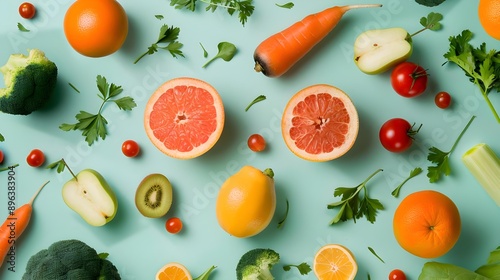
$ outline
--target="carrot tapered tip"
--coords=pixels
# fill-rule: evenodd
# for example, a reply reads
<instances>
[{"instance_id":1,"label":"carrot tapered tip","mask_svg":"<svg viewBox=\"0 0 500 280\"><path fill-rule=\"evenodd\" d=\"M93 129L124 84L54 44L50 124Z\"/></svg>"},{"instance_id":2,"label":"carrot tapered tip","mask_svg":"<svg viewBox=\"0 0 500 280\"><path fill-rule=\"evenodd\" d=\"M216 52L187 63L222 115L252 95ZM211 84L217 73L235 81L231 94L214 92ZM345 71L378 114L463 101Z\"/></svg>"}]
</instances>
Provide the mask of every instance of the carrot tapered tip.
<instances>
[{"instance_id":1,"label":"carrot tapered tip","mask_svg":"<svg viewBox=\"0 0 500 280\"><path fill-rule=\"evenodd\" d=\"M27 203L31 205L32 205L35 199L38 195L45 185L46 185L51 181L46 181L37 191L33 196L29 202Z\"/></svg>"}]
</instances>

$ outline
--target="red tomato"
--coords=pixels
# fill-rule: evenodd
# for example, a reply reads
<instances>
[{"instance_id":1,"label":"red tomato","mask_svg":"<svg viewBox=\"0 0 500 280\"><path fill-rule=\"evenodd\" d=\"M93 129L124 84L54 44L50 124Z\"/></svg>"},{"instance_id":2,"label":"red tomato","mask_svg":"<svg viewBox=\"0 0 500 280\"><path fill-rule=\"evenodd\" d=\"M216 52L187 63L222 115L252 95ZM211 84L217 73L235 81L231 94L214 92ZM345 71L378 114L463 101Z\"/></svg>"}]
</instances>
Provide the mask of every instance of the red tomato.
<instances>
[{"instance_id":1,"label":"red tomato","mask_svg":"<svg viewBox=\"0 0 500 280\"><path fill-rule=\"evenodd\" d=\"M407 121L401 118L394 118L385 122L381 127L379 133L379 139L384 148L389 151L397 153L405 151L412 145L413 141L413 136L417 134L420 128L420 126L417 130L413 130L413 126Z\"/></svg>"},{"instance_id":2,"label":"red tomato","mask_svg":"<svg viewBox=\"0 0 500 280\"><path fill-rule=\"evenodd\" d=\"M389 280L406 280L406 278L405 274L402 270L398 269L394 269L394 270L390 272L389 276Z\"/></svg>"},{"instance_id":3,"label":"red tomato","mask_svg":"<svg viewBox=\"0 0 500 280\"><path fill-rule=\"evenodd\" d=\"M38 167L42 165L44 163L45 159L44 153L41 150L37 149L33 149L29 154L26 159L28 164L33 167Z\"/></svg>"},{"instance_id":4,"label":"red tomato","mask_svg":"<svg viewBox=\"0 0 500 280\"><path fill-rule=\"evenodd\" d=\"M266 146L266 142L264 138L259 134L252 134L248 139L247 143L249 148L253 151L255 152L259 152L264 150Z\"/></svg>"},{"instance_id":5,"label":"red tomato","mask_svg":"<svg viewBox=\"0 0 500 280\"><path fill-rule=\"evenodd\" d=\"M179 218L175 217L171 217L173 218L169 218L166 222L166 230L170 233L175 234L181 231L183 226L182 222Z\"/></svg>"},{"instance_id":6,"label":"red tomato","mask_svg":"<svg viewBox=\"0 0 500 280\"><path fill-rule=\"evenodd\" d=\"M435 97L435 103L437 106L438 107L442 109L445 109L449 107L451 103L451 97L449 93L442 91L444 92L439 92Z\"/></svg>"},{"instance_id":7,"label":"red tomato","mask_svg":"<svg viewBox=\"0 0 500 280\"><path fill-rule=\"evenodd\" d=\"M4 154L2 150L0 150L0 164L3 162L4 158Z\"/></svg>"},{"instance_id":8,"label":"red tomato","mask_svg":"<svg viewBox=\"0 0 500 280\"><path fill-rule=\"evenodd\" d=\"M21 16L22 17L26 19L30 19L33 18L36 12L35 6L32 4L28 2L23 2L19 7L19 13Z\"/></svg>"},{"instance_id":9,"label":"red tomato","mask_svg":"<svg viewBox=\"0 0 500 280\"><path fill-rule=\"evenodd\" d=\"M138 155L140 151L140 148L136 141L131 140L127 140L123 142L122 147L122 151L125 156L130 157L134 157Z\"/></svg>"},{"instance_id":10,"label":"red tomato","mask_svg":"<svg viewBox=\"0 0 500 280\"><path fill-rule=\"evenodd\" d=\"M414 63L410 62L403 62L395 67L392 72L391 77L391 83L394 90L401 96L409 98L418 96L423 93L426 89L427 85L428 75L425 69L418 65Z\"/></svg>"}]
</instances>

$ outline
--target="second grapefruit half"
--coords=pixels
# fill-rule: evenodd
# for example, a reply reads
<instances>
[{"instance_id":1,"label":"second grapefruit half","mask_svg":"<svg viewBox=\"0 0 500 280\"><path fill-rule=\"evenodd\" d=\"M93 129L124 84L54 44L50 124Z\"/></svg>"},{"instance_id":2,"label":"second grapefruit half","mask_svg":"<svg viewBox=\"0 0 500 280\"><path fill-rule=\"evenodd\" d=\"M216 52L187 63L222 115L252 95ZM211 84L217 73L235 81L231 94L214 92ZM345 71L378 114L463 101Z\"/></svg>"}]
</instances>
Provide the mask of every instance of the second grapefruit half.
<instances>
[{"instance_id":1,"label":"second grapefruit half","mask_svg":"<svg viewBox=\"0 0 500 280\"><path fill-rule=\"evenodd\" d=\"M359 121L356 109L349 96L341 90L333 86L324 84L317 84L305 88L296 93L287 104L282 117L282 134L286 144L291 151L301 158L312 161L327 161L335 159L345 154L353 145L357 137L359 126Z\"/></svg>"},{"instance_id":2,"label":"second grapefruit half","mask_svg":"<svg viewBox=\"0 0 500 280\"><path fill-rule=\"evenodd\" d=\"M148 137L157 148L168 156L181 159L189 159L197 157L209 151L219 139L224 126L225 114L222 100L216 89L206 82L198 79L186 77L181 77L169 80L159 87L152 95L146 105L144 117L144 125Z\"/></svg>"}]
</instances>

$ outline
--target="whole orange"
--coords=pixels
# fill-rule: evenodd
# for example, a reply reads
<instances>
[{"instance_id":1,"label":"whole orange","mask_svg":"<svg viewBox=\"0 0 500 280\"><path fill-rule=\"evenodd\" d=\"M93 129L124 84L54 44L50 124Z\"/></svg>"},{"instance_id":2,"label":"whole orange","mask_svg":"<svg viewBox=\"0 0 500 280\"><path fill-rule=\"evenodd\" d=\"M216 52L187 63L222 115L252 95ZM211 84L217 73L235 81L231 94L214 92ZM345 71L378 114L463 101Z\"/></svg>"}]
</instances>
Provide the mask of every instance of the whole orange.
<instances>
[{"instance_id":1,"label":"whole orange","mask_svg":"<svg viewBox=\"0 0 500 280\"><path fill-rule=\"evenodd\" d=\"M461 218L457 207L453 201L445 195L439 192L431 190L425 190L412 193L403 199L400 203L395 212L393 220L393 229L395 237L401 247L410 253L423 258L437 258L447 253L455 244L460 236L461 228Z\"/></svg>"},{"instance_id":2,"label":"whole orange","mask_svg":"<svg viewBox=\"0 0 500 280\"><path fill-rule=\"evenodd\" d=\"M479 0L478 12L479 20L482 26L486 32L488 34L495 39L500 40L500 0Z\"/></svg>"},{"instance_id":3,"label":"whole orange","mask_svg":"<svg viewBox=\"0 0 500 280\"><path fill-rule=\"evenodd\" d=\"M67 9L64 19L64 32L68 42L76 51L83 55L91 57L101 57L109 55L121 48L128 34L128 19L124 8L115 0L77 0Z\"/></svg>"}]
</instances>

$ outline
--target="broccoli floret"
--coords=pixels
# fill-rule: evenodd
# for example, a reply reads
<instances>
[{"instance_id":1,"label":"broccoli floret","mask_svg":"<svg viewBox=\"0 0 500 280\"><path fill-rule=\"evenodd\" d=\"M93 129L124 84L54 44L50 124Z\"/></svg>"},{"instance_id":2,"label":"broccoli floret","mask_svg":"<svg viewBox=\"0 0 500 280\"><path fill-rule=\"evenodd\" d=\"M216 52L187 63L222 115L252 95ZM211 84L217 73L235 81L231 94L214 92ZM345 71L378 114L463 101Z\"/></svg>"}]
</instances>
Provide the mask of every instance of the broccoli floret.
<instances>
[{"instance_id":1,"label":"broccoli floret","mask_svg":"<svg viewBox=\"0 0 500 280\"><path fill-rule=\"evenodd\" d=\"M10 114L21 115L28 115L46 105L56 86L58 69L55 64L46 57L44 52L38 49L31 49L28 56L21 54L12 54L5 65L0 67L0 71L4 77L5 88L0 88L0 111Z\"/></svg>"},{"instance_id":2,"label":"broccoli floret","mask_svg":"<svg viewBox=\"0 0 500 280\"><path fill-rule=\"evenodd\" d=\"M121 279L117 269L110 261L105 259L108 254L99 254L92 248L83 242L78 240L71 239L59 241L54 243L47 248L40 251L31 257L28 261L25 273L22 277L22 280L50 279L67 280L75 279L84 280L110 280Z\"/></svg>"},{"instance_id":3,"label":"broccoli floret","mask_svg":"<svg viewBox=\"0 0 500 280\"><path fill-rule=\"evenodd\" d=\"M270 271L272 267L279 262L280 258L279 254L273 250L269 249L258 248L249 251L242 256L236 268L237 280L273 280L274 278Z\"/></svg>"}]
</instances>

